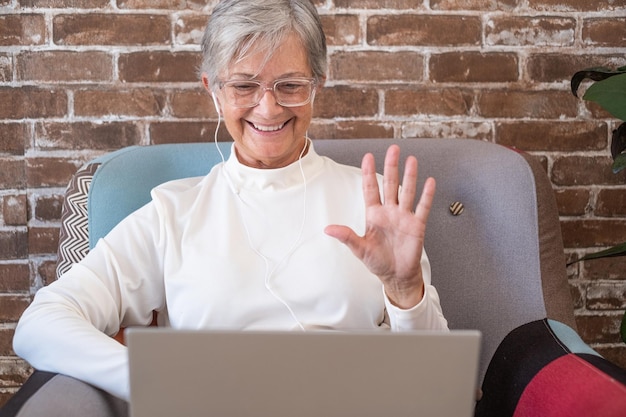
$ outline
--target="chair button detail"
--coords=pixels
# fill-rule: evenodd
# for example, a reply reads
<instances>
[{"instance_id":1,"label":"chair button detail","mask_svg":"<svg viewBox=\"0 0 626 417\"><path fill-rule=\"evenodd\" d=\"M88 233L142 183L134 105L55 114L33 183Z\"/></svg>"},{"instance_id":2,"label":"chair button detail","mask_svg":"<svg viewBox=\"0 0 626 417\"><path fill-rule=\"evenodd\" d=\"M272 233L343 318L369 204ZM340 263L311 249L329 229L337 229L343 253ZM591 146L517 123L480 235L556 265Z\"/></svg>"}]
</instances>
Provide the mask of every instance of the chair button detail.
<instances>
[{"instance_id":1,"label":"chair button detail","mask_svg":"<svg viewBox=\"0 0 626 417\"><path fill-rule=\"evenodd\" d=\"M452 214L452 215L457 216L463 213L464 209L464 205L458 201L453 203L449 206L449 209Z\"/></svg>"}]
</instances>

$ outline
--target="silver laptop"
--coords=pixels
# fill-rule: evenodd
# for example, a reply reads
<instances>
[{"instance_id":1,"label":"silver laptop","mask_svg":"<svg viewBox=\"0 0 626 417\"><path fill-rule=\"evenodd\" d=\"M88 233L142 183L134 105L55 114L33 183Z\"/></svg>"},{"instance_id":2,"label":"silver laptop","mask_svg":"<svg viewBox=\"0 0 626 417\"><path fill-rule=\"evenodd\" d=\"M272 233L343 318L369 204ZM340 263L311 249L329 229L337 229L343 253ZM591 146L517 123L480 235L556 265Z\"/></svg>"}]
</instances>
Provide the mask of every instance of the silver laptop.
<instances>
[{"instance_id":1,"label":"silver laptop","mask_svg":"<svg viewBox=\"0 0 626 417\"><path fill-rule=\"evenodd\" d=\"M394 333L381 331L375 332L204 332L178 331L167 329L148 328L144 329L129 329L127 336L130 368L130 417L352 417L469 417L473 415L477 385L480 339L479 331L425 332Z\"/></svg>"}]
</instances>

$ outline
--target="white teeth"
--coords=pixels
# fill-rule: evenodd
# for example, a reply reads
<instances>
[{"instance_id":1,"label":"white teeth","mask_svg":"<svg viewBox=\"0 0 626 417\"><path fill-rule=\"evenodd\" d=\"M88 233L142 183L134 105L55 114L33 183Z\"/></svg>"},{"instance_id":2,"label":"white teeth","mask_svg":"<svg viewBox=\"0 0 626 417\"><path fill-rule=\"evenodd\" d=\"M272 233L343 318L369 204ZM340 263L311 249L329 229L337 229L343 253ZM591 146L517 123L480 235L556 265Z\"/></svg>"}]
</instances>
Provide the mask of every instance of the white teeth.
<instances>
[{"instance_id":1,"label":"white teeth","mask_svg":"<svg viewBox=\"0 0 626 417\"><path fill-rule=\"evenodd\" d=\"M270 126L266 126L254 124L253 125L255 129L266 132L276 131L282 129L285 123L283 123L279 125Z\"/></svg>"}]
</instances>

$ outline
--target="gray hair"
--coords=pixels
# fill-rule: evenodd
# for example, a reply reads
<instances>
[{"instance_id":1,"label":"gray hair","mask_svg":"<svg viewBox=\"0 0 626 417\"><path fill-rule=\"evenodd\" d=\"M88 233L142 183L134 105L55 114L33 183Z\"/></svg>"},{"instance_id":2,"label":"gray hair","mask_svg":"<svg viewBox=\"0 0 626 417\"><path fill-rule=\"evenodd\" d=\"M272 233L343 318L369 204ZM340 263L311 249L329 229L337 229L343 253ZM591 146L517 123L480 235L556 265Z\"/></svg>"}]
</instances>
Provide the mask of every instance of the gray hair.
<instances>
[{"instance_id":1,"label":"gray hair","mask_svg":"<svg viewBox=\"0 0 626 417\"><path fill-rule=\"evenodd\" d=\"M212 90L216 87L219 81L218 76L233 63L243 60L251 51L252 45L265 49L267 60L290 33L298 34L306 51L313 75L318 79L325 78L327 68L326 41L317 10L310 0L221 0L214 9L205 30L202 42L202 56L201 73L206 73Z\"/></svg>"}]
</instances>

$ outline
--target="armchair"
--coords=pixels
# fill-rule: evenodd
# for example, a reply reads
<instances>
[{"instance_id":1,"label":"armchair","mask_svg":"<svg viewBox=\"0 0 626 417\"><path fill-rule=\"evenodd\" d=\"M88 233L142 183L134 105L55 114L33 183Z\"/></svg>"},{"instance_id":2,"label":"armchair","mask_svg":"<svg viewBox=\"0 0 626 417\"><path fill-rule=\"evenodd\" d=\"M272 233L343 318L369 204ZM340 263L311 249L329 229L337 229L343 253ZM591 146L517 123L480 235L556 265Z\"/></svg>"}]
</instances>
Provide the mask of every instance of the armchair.
<instances>
[{"instance_id":1,"label":"armchair","mask_svg":"<svg viewBox=\"0 0 626 417\"><path fill-rule=\"evenodd\" d=\"M477 403L476 416L589 415L583 411L606 403L602 416L612 416L626 409L626 372L600 357L578 337L567 278L558 215L551 185L541 165L532 156L490 143L463 139L398 139L403 155L415 154L419 162L419 178L433 176L437 181L437 191L428 224L425 247L431 261L433 281L440 295L443 309L452 329L479 329L484 334L479 374L483 396ZM59 248L58 275L78 261L122 218L149 201L151 188L167 180L204 174L221 159L212 142L128 147L102 156L82 167L72 179L66 195ZM386 149L393 141L388 139L347 139L343 140L314 140L317 153L329 156L339 162L359 166L363 153L374 152L380 173ZM65 377L36 373L0 414L31 416L18 411L39 395L50 382ZM94 390L92 396L102 405L102 416L118 413L104 393ZM557 406L575 411L563 414L552 413ZM230 152L231 143L219 143L224 155ZM586 395L582 395L580 387L585 387ZM7 414L11 409L19 414Z\"/></svg>"}]
</instances>

